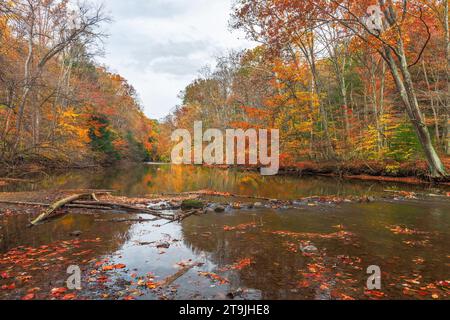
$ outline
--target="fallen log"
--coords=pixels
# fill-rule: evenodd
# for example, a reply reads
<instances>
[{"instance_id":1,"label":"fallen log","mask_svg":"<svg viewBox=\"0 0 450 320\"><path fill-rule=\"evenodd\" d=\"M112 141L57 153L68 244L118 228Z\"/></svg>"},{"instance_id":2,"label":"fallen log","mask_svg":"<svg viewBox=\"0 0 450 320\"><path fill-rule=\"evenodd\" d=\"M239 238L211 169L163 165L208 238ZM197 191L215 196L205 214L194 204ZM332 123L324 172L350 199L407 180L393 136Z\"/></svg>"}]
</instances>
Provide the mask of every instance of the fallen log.
<instances>
[{"instance_id":1,"label":"fallen log","mask_svg":"<svg viewBox=\"0 0 450 320\"><path fill-rule=\"evenodd\" d=\"M32 206L49 207L52 205L51 204L35 202L30 202L12 201L8 201L0 200L0 204L18 205L23 206ZM63 207L78 209L82 209L103 210L112 210L112 208L111 207L99 206L90 205L72 204L67 204Z\"/></svg>"},{"instance_id":2,"label":"fallen log","mask_svg":"<svg viewBox=\"0 0 450 320\"><path fill-rule=\"evenodd\" d=\"M115 219L97 219L94 221L99 222L107 222L116 223L135 222L153 222L161 219L157 218L149 219L132 218L128 219L129 218L117 218Z\"/></svg>"},{"instance_id":3,"label":"fallen log","mask_svg":"<svg viewBox=\"0 0 450 320\"><path fill-rule=\"evenodd\" d=\"M193 215L201 214L199 213L202 211L196 210L190 210L192 211L184 212L176 216L174 220L180 222L184 220Z\"/></svg>"},{"instance_id":4,"label":"fallen log","mask_svg":"<svg viewBox=\"0 0 450 320\"><path fill-rule=\"evenodd\" d=\"M121 209L125 211L129 211L137 213L145 214L149 214L158 217L168 220L173 220L174 216L173 215L163 214L158 212L158 211L145 208L138 207L125 204L101 201L74 201L74 204L88 205L92 205L109 206L115 208Z\"/></svg>"},{"instance_id":5,"label":"fallen log","mask_svg":"<svg viewBox=\"0 0 450 320\"><path fill-rule=\"evenodd\" d=\"M74 201L86 197L92 197L92 194L84 194L80 195L76 195L60 200L53 204L49 204L36 202L8 201L4 200L0 200L0 203L14 205L35 206L48 207L49 209L38 217L36 220L31 223L32 226L44 220L48 217L55 211L63 207L68 208L110 211L115 209L128 212L143 214L148 214L163 219L171 221L175 219L174 215L160 213L154 210L123 204L100 201Z\"/></svg>"},{"instance_id":6,"label":"fallen log","mask_svg":"<svg viewBox=\"0 0 450 320\"><path fill-rule=\"evenodd\" d=\"M35 226L50 217L55 211L76 200L80 199L84 197L91 196L91 194L76 194L78 195L73 195L63 199L59 200L52 204L49 208L30 223L29 227L31 227Z\"/></svg>"}]
</instances>

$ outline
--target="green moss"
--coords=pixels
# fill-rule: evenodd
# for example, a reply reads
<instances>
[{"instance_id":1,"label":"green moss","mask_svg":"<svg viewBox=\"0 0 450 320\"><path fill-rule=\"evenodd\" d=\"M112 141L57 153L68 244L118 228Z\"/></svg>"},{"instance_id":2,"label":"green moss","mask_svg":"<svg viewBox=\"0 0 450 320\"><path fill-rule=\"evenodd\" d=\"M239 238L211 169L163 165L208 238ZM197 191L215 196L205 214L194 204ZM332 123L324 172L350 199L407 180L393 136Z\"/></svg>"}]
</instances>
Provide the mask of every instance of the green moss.
<instances>
[{"instance_id":1,"label":"green moss","mask_svg":"<svg viewBox=\"0 0 450 320\"><path fill-rule=\"evenodd\" d=\"M197 200L186 200L182 202L181 208L184 210L197 209L201 209L203 208L205 204L201 201Z\"/></svg>"}]
</instances>

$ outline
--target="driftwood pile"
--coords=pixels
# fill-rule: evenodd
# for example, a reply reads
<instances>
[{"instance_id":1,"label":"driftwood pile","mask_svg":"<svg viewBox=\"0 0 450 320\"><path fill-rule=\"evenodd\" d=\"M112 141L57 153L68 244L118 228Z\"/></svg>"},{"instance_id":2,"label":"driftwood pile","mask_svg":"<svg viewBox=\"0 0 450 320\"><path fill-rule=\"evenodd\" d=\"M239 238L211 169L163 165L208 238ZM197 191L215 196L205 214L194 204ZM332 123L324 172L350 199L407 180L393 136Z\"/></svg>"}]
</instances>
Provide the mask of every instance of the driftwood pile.
<instances>
[{"instance_id":1,"label":"driftwood pile","mask_svg":"<svg viewBox=\"0 0 450 320\"><path fill-rule=\"evenodd\" d=\"M7 200L0 200L0 203L4 204L26 206L32 206L45 207L46 209L36 218L30 222L29 227L33 227L43 223L50 219L62 214L61 209L77 209L96 210L96 213L107 212L123 212L131 214L147 214L157 218L167 220L171 222L183 220L187 215L189 213L184 213L177 215L163 213L155 210L140 206L110 201L100 201L97 196L110 194L110 191L96 191L91 193L81 193L68 196L58 200L50 204L38 202L15 201Z\"/></svg>"}]
</instances>

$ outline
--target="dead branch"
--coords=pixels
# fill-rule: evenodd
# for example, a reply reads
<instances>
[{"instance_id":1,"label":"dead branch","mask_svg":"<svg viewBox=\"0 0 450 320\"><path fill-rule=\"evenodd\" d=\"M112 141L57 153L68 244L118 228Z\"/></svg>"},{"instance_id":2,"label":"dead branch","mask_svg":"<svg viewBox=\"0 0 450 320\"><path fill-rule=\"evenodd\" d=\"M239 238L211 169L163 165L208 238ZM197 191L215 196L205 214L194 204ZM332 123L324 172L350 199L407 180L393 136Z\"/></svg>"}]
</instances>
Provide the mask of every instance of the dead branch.
<instances>
[{"instance_id":1,"label":"dead branch","mask_svg":"<svg viewBox=\"0 0 450 320\"><path fill-rule=\"evenodd\" d=\"M252 199L266 201L274 200L274 199L262 197L246 195L241 195L224 192L219 192L208 190L199 190L201 191L186 192L179 194L172 194L168 193L160 194L164 196L184 195L188 195L209 196L226 197L243 198Z\"/></svg>"},{"instance_id":2,"label":"dead branch","mask_svg":"<svg viewBox=\"0 0 450 320\"><path fill-rule=\"evenodd\" d=\"M187 265L174 274L168 277L162 281L158 283L158 288L163 288L169 286L178 279L184 275L188 272L193 268L202 265L199 263L192 263L194 264Z\"/></svg>"},{"instance_id":3,"label":"dead branch","mask_svg":"<svg viewBox=\"0 0 450 320\"><path fill-rule=\"evenodd\" d=\"M91 196L91 194L80 194L76 195L73 195L63 199L59 200L52 204L49 208L30 223L30 227L31 227L35 226L48 218L57 210L74 201L84 197Z\"/></svg>"},{"instance_id":4,"label":"dead branch","mask_svg":"<svg viewBox=\"0 0 450 320\"><path fill-rule=\"evenodd\" d=\"M18 205L21 206L32 206L49 207L52 205L50 204L35 202L30 202L12 201L8 201L0 200L0 204ZM70 204L66 204L64 207L76 209L82 209L103 210L112 210L112 208L110 207L101 206L85 205Z\"/></svg>"},{"instance_id":5,"label":"dead branch","mask_svg":"<svg viewBox=\"0 0 450 320\"><path fill-rule=\"evenodd\" d=\"M125 204L116 203L101 201L74 201L74 204L89 205L94 205L107 206L120 209L128 212L132 211L131 212L143 214L148 214L168 220L173 220L173 216L171 215L164 214L160 213L157 211L145 208L138 207Z\"/></svg>"}]
</instances>

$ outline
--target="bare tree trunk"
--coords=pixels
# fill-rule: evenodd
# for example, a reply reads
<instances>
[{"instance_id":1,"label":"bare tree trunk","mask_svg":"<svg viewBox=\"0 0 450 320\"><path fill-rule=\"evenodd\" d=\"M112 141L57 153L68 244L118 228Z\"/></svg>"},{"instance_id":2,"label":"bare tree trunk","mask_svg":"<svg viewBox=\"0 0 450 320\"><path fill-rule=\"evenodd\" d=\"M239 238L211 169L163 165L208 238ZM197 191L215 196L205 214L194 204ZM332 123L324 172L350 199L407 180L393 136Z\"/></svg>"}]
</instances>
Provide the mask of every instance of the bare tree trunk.
<instances>
[{"instance_id":1,"label":"bare tree trunk","mask_svg":"<svg viewBox=\"0 0 450 320\"><path fill-rule=\"evenodd\" d=\"M389 47L385 49L391 71L405 108L419 139L426 157L430 169L431 177L436 178L441 178L447 176L444 166L437 153L432 143L430 134L424 122L424 119L419 107L412 81L408 68L407 61L403 49L403 45L400 41L399 50L400 66L397 66ZM401 76L399 70L400 68Z\"/></svg>"},{"instance_id":2,"label":"bare tree trunk","mask_svg":"<svg viewBox=\"0 0 450 320\"><path fill-rule=\"evenodd\" d=\"M445 34L446 56L447 63L446 66L447 88L446 101L446 113L445 124L444 124L446 128L447 134L445 138L445 148L447 155L450 155L450 134L449 125L450 127L448 112L450 109L450 41L449 18L449 0L443 0L444 6L444 24Z\"/></svg>"},{"instance_id":3,"label":"bare tree trunk","mask_svg":"<svg viewBox=\"0 0 450 320\"><path fill-rule=\"evenodd\" d=\"M381 150L382 145L381 136L381 131L379 115L378 100L377 92L376 77L377 66L376 66L375 62L372 63L371 72L371 77L372 91L373 101L372 101L374 117L376 132L377 130L377 151L380 152Z\"/></svg>"},{"instance_id":4,"label":"bare tree trunk","mask_svg":"<svg viewBox=\"0 0 450 320\"><path fill-rule=\"evenodd\" d=\"M379 119L383 119L384 117L385 110L384 109L385 100L384 95L385 91L386 73L386 64L384 60L382 60L382 72L380 88L380 102ZM386 130L385 126L385 122L383 121L380 127L380 131L382 143L382 147L386 147L386 143L385 134Z\"/></svg>"},{"instance_id":5,"label":"bare tree trunk","mask_svg":"<svg viewBox=\"0 0 450 320\"><path fill-rule=\"evenodd\" d=\"M16 151L21 139L22 122L23 122L24 113L28 97L32 87L31 71L31 67L33 54L34 20L30 25L28 44L28 53L27 58L25 62L24 69L24 89L20 101L17 119L16 126L16 141L14 145L14 148Z\"/></svg>"},{"instance_id":6,"label":"bare tree trunk","mask_svg":"<svg viewBox=\"0 0 450 320\"><path fill-rule=\"evenodd\" d=\"M320 101L319 106L319 110L321 115L325 139L326 148L325 146L326 154L326 158L335 158L335 152L331 142L329 131L328 117L322 101ZM312 78L313 76L313 88L314 86L313 92L315 93L317 92L320 96L320 91L318 75L315 61L314 50L314 46L313 42L310 46L310 53L311 65L310 63Z\"/></svg>"},{"instance_id":7,"label":"bare tree trunk","mask_svg":"<svg viewBox=\"0 0 450 320\"><path fill-rule=\"evenodd\" d=\"M408 63L405 52L404 45L399 28L395 11L393 5L390 1L386 4L384 0L379 0L380 5L384 8L384 15L390 27L397 29L398 35L398 39L396 45L396 53L399 63L397 63L392 54L391 48L385 45L385 54L387 59L398 90L411 122L416 132L426 157L432 178L440 178L447 177L447 173L443 164L432 143L431 137L424 120L424 117L420 109L409 69Z\"/></svg>"},{"instance_id":8,"label":"bare tree trunk","mask_svg":"<svg viewBox=\"0 0 450 320\"><path fill-rule=\"evenodd\" d=\"M435 106L435 101L433 97L433 94L431 86L425 64L425 61L422 61L422 63L423 71L428 90L430 102L431 109L432 109L435 127L435 131L436 141L439 145L441 144L440 137L439 123L439 119L437 110Z\"/></svg>"}]
</instances>

